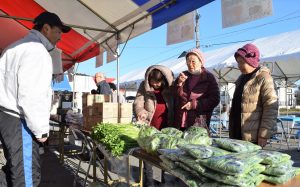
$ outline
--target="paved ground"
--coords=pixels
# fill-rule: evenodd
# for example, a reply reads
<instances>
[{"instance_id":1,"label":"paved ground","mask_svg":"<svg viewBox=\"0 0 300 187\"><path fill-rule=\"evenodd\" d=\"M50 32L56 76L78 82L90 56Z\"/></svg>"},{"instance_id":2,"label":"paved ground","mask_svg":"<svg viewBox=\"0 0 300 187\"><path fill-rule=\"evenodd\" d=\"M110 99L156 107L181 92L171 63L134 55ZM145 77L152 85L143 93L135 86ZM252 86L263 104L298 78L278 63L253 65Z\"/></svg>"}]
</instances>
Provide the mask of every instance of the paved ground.
<instances>
[{"instance_id":1,"label":"paved ground","mask_svg":"<svg viewBox=\"0 0 300 187\"><path fill-rule=\"evenodd\" d=\"M45 153L41 156L42 162L42 176L41 187L72 187L74 183L74 174L78 165L79 159L73 156L66 157L65 162L62 166L59 161L58 156L56 149L52 148L46 148ZM300 153L297 149L297 141L291 138L290 144L292 149L288 150L286 145L281 146L280 151L287 153L292 156L292 160L295 162L294 166L300 167ZM165 174L165 183L161 183L157 182L155 186L164 187L186 187L183 183L172 176ZM130 162L132 166L132 180L137 181L138 171L138 161L131 157ZM83 171L87 170L88 162L86 161L82 163L82 168L75 186L81 187L84 179ZM97 184L92 182L91 174L93 173L91 168L89 177L87 178L89 186L106 186L103 184L98 182ZM279 150L280 146L279 146L276 141L272 144L267 145L265 149L272 150ZM160 181L161 173L159 169L154 169L154 178L158 181ZM2 153L2 151L0 148L0 168L5 162L5 160ZM124 179L126 170L121 174L122 178L110 173L113 179ZM103 175L98 166L97 171L97 178L103 180ZM116 183L111 186L129 186L124 183ZM121 168L121 163L114 167L117 168Z\"/></svg>"}]
</instances>

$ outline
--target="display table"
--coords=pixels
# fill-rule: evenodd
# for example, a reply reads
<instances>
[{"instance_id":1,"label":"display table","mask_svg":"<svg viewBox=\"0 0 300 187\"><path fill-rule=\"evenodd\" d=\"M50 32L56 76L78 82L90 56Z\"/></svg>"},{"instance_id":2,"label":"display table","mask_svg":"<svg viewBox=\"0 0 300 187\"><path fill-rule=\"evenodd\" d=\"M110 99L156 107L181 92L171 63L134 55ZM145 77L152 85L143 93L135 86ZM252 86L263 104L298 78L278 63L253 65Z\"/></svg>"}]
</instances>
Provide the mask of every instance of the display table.
<instances>
[{"instance_id":1,"label":"display table","mask_svg":"<svg viewBox=\"0 0 300 187\"><path fill-rule=\"evenodd\" d=\"M141 149L135 149L137 150L133 151L132 156L133 156L139 159L149 163L163 170L165 169L161 166L160 165L161 160L160 159L157 155L152 155ZM288 182L282 185L276 185L263 182L258 186L260 187L274 187L272 186L281 187L300 187L300 175L298 175ZM140 174L142 177L143 173L143 172L141 172Z\"/></svg>"},{"instance_id":2,"label":"display table","mask_svg":"<svg viewBox=\"0 0 300 187\"><path fill-rule=\"evenodd\" d=\"M127 173L126 182L132 186L138 186L143 187L143 162L146 162L165 171L168 171L160 165L161 161L157 154L150 154L140 148L133 148L133 149L129 151L127 155L121 156L124 157L123 161L125 162L128 167ZM108 176L108 161L112 159L112 156L105 149L105 147L98 143L94 142L94 146L95 146L93 150L94 154L96 154L96 149L103 153L104 157L104 182L107 184L111 184L112 181L109 181ZM131 155L139 159L139 181L133 183L129 181L129 176L131 176L129 167L130 165L128 157L128 155ZM264 182L259 185L259 187L269 187L273 186L282 187L300 187L300 175L298 175L291 180L285 184L281 185L275 185L267 183ZM96 175L95 169L96 163L95 165L95 160L93 160L94 170L93 175L95 181ZM84 133L89 136L90 132L85 131Z\"/></svg>"},{"instance_id":3,"label":"display table","mask_svg":"<svg viewBox=\"0 0 300 187\"><path fill-rule=\"evenodd\" d=\"M282 185L275 185L267 183L264 182L259 185L259 187L274 187L272 186L281 187L300 187L300 175L297 175L297 176L293 178L293 179L286 183Z\"/></svg>"},{"instance_id":4,"label":"display table","mask_svg":"<svg viewBox=\"0 0 300 187\"><path fill-rule=\"evenodd\" d=\"M131 186L140 186L142 187L142 178L140 178L138 182L130 181L131 174L129 156L130 154L131 156L135 149L141 149L139 148L133 148L129 150L123 155L117 158L113 156L112 156L110 152L106 150L105 146L100 143L95 141L90 138L92 141L93 147L92 152L93 150L92 166L93 164L93 178L94 182L97 180L96 175L96 156L100 151L103 156L104 156L102 170L103 168L103 178L104 176L103 182L106 184L110 185L115 182L125 182ZM125 178L117 180L113 180L110 176L108 171L110 171L118 175L119 174L115 171L120 167L125 167L126 169L126 174ZM91 132L86 130L80 130L82 131L84 135L89 137L91 136ZM143 172L142 160L140 160L139 163L139 173Z\"/></svg>"}]
</instances>

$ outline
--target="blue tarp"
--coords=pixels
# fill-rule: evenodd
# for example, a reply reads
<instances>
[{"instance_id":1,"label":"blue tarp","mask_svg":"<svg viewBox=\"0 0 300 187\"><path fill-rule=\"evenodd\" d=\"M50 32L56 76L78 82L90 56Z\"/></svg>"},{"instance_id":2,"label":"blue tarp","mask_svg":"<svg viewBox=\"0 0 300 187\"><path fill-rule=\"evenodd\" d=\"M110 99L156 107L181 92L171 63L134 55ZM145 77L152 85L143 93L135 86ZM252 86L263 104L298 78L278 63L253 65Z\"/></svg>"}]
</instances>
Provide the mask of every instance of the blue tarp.
<instances>
[{"instance_id":1,"label":"blue tarp","mask_svg":"<svg viewBox=\"0 0 300 187\"><path fill-rule=\"evenodd\" d=\"M72 91L70 84L66 75L64 75L64 80L62 82L56 83L54 80L52 83L52 89L55 91Z\"/></svg>"},{"instance_id":2,"label":"blue tarp","mask_svg":"<svg viewBox=\"0 0 300 187\"><path fill-rule=\"evenodd\" d=\"M177 18L194 10L207 4L215 0L176 0L176 3L172 4L166 8L165 8L161 11L155 12L152 16L153 21L152 24L152 29L156 28ZM146 11L151 12L162 5L162 4L166 4L172 0L162 0L161 3ZM145 4L150 1L148 0L133 0L134 2L140 6L141 6Z\"/></svg>"}]
</instances>

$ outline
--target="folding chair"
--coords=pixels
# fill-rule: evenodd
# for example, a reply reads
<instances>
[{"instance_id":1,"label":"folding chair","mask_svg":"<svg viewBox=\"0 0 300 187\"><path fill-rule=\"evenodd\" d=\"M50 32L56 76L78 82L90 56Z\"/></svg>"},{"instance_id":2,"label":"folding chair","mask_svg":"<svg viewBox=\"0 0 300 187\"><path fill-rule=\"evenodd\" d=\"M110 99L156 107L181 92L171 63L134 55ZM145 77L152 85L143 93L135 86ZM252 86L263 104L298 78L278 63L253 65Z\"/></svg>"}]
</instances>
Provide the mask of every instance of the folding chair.
<instances>
[{"instance_id":1,"label":"folding chair","mask_svg":"<svg viewBox=\"0 0 300 187\"><path fill-rule=\"evenodd\" d=\"M289 151L290 147L289 149L289 143L287 135L287 132L285 130L282 120L281 121L278 117L277 119L277 124L275 128L276 128L276 132L271 138L270 143L272 146L272 140L279 141L280 141L280 150L281 148L281 147L283 139L283 137L286 143Z\"/></svg>"},{"instance_id":2,"label":"folding chair","mask_svg":"<svg viewBox=\"0 0 300 187\"><path fill-rule=\"evenodd\" d=\"M295 123L293 126L293 127L290 128L290 133L289 131L290 138L293 137L294 137L295 140L298 140L298 143L297 150L300 151L300 125L299 123Z\"/></svg>"},{"instance_id":3,"label":"folding chair","mask_svg":"<svg viewBox=\"0 0 300 187\"><path fill-rule=\"evenodd\" d=\"M84 157L86 154L89 158L89 162L88 167L86 172L85 170L85 177L83 186L86 186L87 178L89 174L91 163L92 165L93 159L93 155L95 155L96 156L95 161L97 161L98 160L101 167L100 166L100 171L104 174L103 166L100 160L99 154L93 154L93 143L91 138L90 137L85 135L82 131L78 130L79 129L70 128L71 131L75 139L75 141L77 141L81 142L81 146L82 148L78 155L79 162L75 175L74 179L73 186L76 186L77 179L79 171L81 168L81 163L83 159L80 157ZM95 152L97 149L94 150ZM109 177L111 178L110 175Z\"/></svg>"}]
</instances>

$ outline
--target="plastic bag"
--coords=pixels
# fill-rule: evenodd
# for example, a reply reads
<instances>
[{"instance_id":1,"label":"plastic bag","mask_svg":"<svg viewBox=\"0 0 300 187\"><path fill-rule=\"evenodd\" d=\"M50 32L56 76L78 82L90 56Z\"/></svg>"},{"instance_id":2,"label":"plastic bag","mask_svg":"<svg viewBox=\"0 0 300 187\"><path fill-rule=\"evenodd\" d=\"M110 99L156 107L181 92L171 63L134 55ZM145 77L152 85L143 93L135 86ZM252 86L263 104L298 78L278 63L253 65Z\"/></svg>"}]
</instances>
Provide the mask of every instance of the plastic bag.
<instances>
[{"instance_id":1,"label":"plastic bag","mask_svg":"<svg viewBox=\"0 0 300 187\"><path fill-rule=\"evenodd\" d=\"M214 156L222 156L228 154L230 154L231 153L227 151L216 147L203 145L199 145L187 144L186 145L182 145L176 146L183 150L187 152L190 155L197 159L201 159L208 158Z\"/></svg>"},{"instance_id":2,"label":"plastic bag","mask_svg":"<svg viewBox=\"0 0 300 187\"><path fill-rule=\"evenodd\" d=\"M255 153L240 153L238 154L236 153L226 155L222 156L211 157L207 159L199 160L198 161L200 164L205 166L213 170L218 171L225 174L232 175L236 175L245 173L250 171L253 166L259 164L263 159L260 157Z\"/></svg>"},{"instance_id":3,"label":"plastic bag","mask_svg":"<svg viewBox=\"0 0 300 187\"><path fill-rule=\"evenodd\" d=\"M242 153L243 152L251 152L256 151L261 149L261 147L257 145L247 141L233 139L225 138L216 138L212 141L220 147L229 151Z\"/></svg>"},{"instance_id":4,"label":"plastic bag","mask_svg":"<svg viewBox=\"0 0 300 187\"><path fill-rule=\"evenodd\" d=\"M278 164L278 163L287 161L291 159L291 156L285 153L283 153L275 151L270 151L262 150L258 152L258 154L262 159L263 157L263 159L262 163L265 164L273 165L274 164Z\"/></svg>"}]
</instances>

